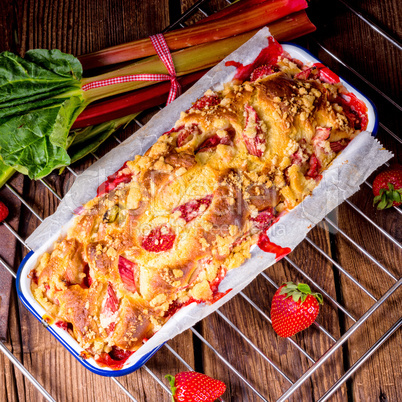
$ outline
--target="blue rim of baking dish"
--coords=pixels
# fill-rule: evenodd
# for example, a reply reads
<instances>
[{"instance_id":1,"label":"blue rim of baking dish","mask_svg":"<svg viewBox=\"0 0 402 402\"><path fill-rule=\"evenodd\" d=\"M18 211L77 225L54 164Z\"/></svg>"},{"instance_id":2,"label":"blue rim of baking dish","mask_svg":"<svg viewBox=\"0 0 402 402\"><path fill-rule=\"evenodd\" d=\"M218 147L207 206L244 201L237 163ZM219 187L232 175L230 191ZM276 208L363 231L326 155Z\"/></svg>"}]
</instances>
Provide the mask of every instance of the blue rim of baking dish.
<instances>
[{"instance_id":1,"label":"blue rim of baking dish","mask_svg":"<svg viewBox=\"0 0 402 402\"><path fill-rule=\"evenodd\" d=\"M158 346L140 359L133 365L127 368L118 370L106 370L96 367L89 363L77 353L77 352L70 344L60 337L58 333L50 325L45 327L74 357L86 368L92 372L99 375L109 377L115 377L127 375L137 370L145 364L164 344L164 343ZM30 251L24 258L19 266L17 274L16 283L17 293L19 298L26 308L43 324L43 318L30 303L26 298L21 288L21 277L23 269L27 261L34 253L34 251Z\"/></svg>"},{"instance_id":2,"label":"blue rim of baking dish","mask_svg":"<svg viewBox=\"0 0 402 402\"><path fill-rule=\"evenodd\" d=\"M73 347L67 341L60 337L58 333L57 333L51 325L45 327L75 358L86 368L90 371L101 376L112 377L124 376L137 370L145 364L164 344L163 343L152 350L152 351L145 355L134 364L126 368L118 370L105 370L94 366L81 357ZM24 305L42 324L44 319L30 303L26 298L21 288L21 280L23 268L28 260L34 253L34 251L30 251L23 259L18 269L16 281L17 294ZM348 85L366 101L371 105L374 113L374 126L371 135L375 137L377 133L379 124L377 110L373 102L347 81L340 77L339 78ZM298 48L309 55L315 61L322 63L320 59L313 55L310 51L299 45L288 42L281 42L282 45L287 45Z\"/></svg>"},{"instance_id":3,"label":"blue rim of baking dish","mask_svg":"<svg viewBox=\"0 0 402 402\"><path fill-rule=\"evenodd\" d=\"M374 115L374 126L372 130L371 135L374 137L376 137L378 131L379 123L378 116L378 112L376 107L372 100L365 95L353 85L351 84L336 73L335 73L340 79L341 81L345 83L353 89L353 91L357 93L361 96L370 104L373 109ZM287 45L298 48L306 53L315 60L323 64L327 67L326 63L324 63L307 49L304 47L300 45L290 42L280 42L281 45Z\"/></svg>"}]
</instances>

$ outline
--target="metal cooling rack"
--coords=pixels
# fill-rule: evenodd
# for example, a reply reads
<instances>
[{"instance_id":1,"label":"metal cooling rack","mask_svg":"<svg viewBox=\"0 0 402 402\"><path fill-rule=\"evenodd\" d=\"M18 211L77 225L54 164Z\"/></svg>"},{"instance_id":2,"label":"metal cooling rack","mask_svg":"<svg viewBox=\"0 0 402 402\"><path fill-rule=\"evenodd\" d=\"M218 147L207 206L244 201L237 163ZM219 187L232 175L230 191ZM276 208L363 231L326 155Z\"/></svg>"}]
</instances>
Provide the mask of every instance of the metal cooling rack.
<instances>
[{"instance_id":1,"label":"metal cooling rack","mask_svg":"<svg viewBox=\"0 0 402 402\"><path fill-rule=\"evenodd\" d=\"M322 326L316 322L314 324L332 343L329 349L317 359L312 358L308 353L291 338L286 339L309 360L311 366L294 382L244 334L219 309L215 312L257 353L289 383L289 388L279 397L278 402L283 402L288 398L326 362L372 315L385 302L395 293L402 283L402 278L395 277L390 271L343 231L337 225L330 216L323 219L329 227L336 231L365 257L372 261L381 270L392 279L393 284L381 297L377 298L330 256L308 237L304 241L325 257L327 261L373 300L371 307L360 317L355 317L311 278L288 255L283 259L289 264L332 303L339 310L353 321L353 325L338 339L334 337ZM319 402L328 400L349 378L371 356L399 329L402 323L402 318L400 317L370 348L320 397ZM264 401L268 401L239 371L194 328L190 328L192 332L207 348L209 348L226 367L243 381L245 387L249 388L255 396ZM49 393L9 350L1 341L0 349L22 374L33 384L47 401L56 401ZM402 112L402 107L376 87L355 70L337 57L316 40L316 44L334 60L368 85L374 90L387 102ZM338 0L358 17L400 50L402 49L401 44L343 0ZM185 21L197 11L205 16L209 15L201 8L203 4L210 0L200 0L180 17L176 22L164 30L185 26ZM402 245L386 231L378 225L349 200L344 201L398 248L402 249ZM8 190L42 223L43 219L33 208L10 184L5 184ZM269 316L241 291L240 296L249 304L266 320L271 323ZM141 369L146 371L155 381L161 387L170 395L170 389L145 364ZM163 345L189 370L194 370L178 353L167 344ZM7 223L2 223L18 240L30 252L30 248L25 242L23 238ZM401 139L380 121L380 128L401 145ZM133 401L138 401L116 378L112 378L121 391ZM63 200L45 179L39 180L59 201ZM10 266L0 257L0 264L16 279L16 274ZM260 275L273 287L277 290L278 286L265 272ZM69 166L68 171L76 178L77 173ZM115 143L121 143L118 138L114 136ZM136 119L137 124L141 127L142 123ZM98 159L97 154L92 154L93 158ZM401 209L395 208L400 215ZM366 181L366 185L371 187L370 183ZM230 4L230 0L225 1Z\"/></svg>"}]
</instances>

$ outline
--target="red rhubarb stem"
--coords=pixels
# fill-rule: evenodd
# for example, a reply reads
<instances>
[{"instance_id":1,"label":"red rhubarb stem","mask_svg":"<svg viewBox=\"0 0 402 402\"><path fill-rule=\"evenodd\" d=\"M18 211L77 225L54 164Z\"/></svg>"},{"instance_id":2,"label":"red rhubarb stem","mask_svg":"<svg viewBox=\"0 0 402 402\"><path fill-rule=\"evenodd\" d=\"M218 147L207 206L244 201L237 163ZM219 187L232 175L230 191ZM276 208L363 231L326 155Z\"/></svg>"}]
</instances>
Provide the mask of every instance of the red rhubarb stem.
<instances>
[{"instance_id":1,"label":"red rhubarb stem","mask_svg":"<svg viewBox=\"0 0 402 402\"><path fill-rule=\"evenodd\" d=\"M111 120L117 119L127 115L139 112L166 102L170 89L170 82L165 82L134 91L95 103L88 106L78 117L73 124L72 129L81 128L102 123ZM181 77L178 81L185 91L204 75L209 70L207 69Z\"/></svg>"},{"instance_id":2,"label":"red rhubarb stem","mask_svg":"<svg viewBox=\"0 0 402 402\"><path fill-rule=\"evenodd\" d=\"M307 8L307 2L304 0L272 0L245 9L242 13L234 15L229 15L226 19L213 21L203 24L198 24L192 25L187 28L176 30L163 34L170 50L177 50L203 43L214 41L236 35L249 31L270 23L286 16L290 14ZM145 38L136 41L112 47L93 53L79 57L84 69L87 70L103 66L120 63L135 59L146 57L155 54L154 48L149 38Z\"/></svg>"},{"instance_id":3,"label":"red rhubarb stem","mask_svg":"<svg viewBox=\"0 0 402 402\"><path fill-rule=\"evenodd\" d=\"M165 103L167 99L170 87L170 82L165 82L160 84L156 84L149 87L133 91L91 104L80 114L74 123L73 129L85 127L98 124L134 113ZM270 31L277 40L290 40L314 31L315 27L309 20L304 10L288 16L272 23L269 26ZM199 79L208 69L189 74L179 78L180 84L186 89ZM245 41L249 38L254 35L256 31L251 31L245 37ZM222 54L221 60L228 55Z\"/></svg>"}]
</instances>

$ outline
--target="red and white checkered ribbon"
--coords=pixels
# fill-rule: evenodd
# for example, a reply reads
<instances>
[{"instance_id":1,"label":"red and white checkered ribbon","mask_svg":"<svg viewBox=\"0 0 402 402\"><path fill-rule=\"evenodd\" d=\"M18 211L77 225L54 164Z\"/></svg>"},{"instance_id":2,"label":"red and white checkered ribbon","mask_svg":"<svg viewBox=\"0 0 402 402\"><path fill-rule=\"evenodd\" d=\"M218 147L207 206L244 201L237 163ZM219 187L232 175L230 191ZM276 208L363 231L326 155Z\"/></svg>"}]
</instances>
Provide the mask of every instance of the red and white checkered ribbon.
<instances>
[{"instance_id":1,"label":"red and white checkered ribbon","mask_svg":"<svg viewBox=\"0 0 402 402\"><path fill-rule=\"evenodd\" d=\"M163 34L157 34L149 37L154 47L156 52L164 64L170 74L143 74L122 76L98 81L94 81L83 86L82 85L82 90L86 91L88 90L105 86L134 81L164 81L171 80L171 86L167 102L167 104L171 103L179 94L180 96L181 88L177 80L176 73L171 55Z\"/></svg>"}]
</instances>

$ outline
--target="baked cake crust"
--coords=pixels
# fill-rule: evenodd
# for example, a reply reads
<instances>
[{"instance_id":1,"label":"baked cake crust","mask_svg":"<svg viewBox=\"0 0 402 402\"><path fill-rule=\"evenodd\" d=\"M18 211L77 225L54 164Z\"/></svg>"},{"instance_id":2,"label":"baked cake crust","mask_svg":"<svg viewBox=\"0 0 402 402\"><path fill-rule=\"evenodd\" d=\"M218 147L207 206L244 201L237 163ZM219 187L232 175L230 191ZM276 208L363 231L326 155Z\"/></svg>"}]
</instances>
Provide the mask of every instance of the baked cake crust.
<instances>
[{"instance_id":1,"label":"baked cake crust","mask_svg":"<svg viewBox=\"0 0 402 402\"><path fill-rule=\"evenodd\" d=\"M60 325L71 333L85 350L96 357L116 349L135 351L160 328L178 307L192 301L212 302L218 297L217 285L227 271L237 267L250 256L250 247L257 242L259 234L273 224L280 214L295 207L318 185L320 174L359 131L360 127L347 114L339 101L343 88L340 84L324 83L297 61L281 58L271 73L249 81L228 83L221 92L209 91L188 110L182 114L172 130L163 134L145 154L127 162L113 177L115 186L111 189L105 184L98 197L88 202L65 238L56 243L52 252L43 255L33 273L32 290L35 298Z\"/></svg>"}]
</instances>

